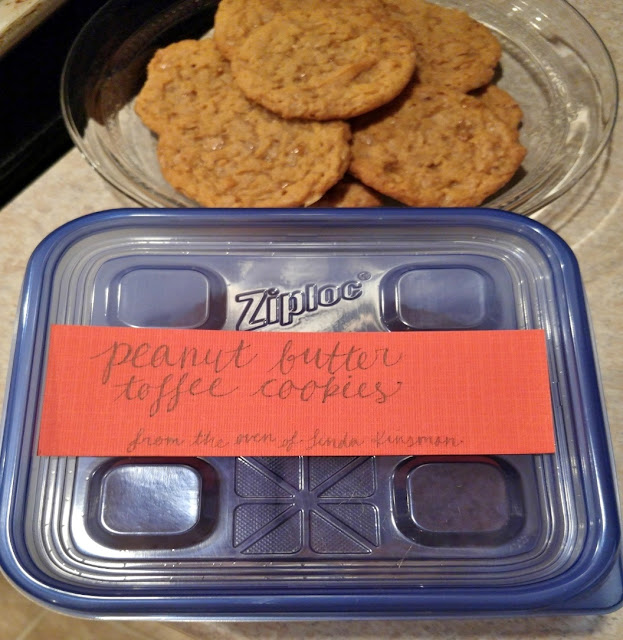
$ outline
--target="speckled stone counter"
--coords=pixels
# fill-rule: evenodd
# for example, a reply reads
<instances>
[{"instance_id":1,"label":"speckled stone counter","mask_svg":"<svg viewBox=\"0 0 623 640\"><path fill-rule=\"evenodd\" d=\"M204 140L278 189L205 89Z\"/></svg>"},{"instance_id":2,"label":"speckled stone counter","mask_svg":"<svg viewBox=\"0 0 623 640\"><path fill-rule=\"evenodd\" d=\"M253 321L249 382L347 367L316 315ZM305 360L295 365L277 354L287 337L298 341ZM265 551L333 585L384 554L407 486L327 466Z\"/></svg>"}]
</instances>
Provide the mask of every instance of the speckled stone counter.
<instances>
[{"instance_id":1,"label":"speckled stone counter","mask_svg":"<svg viewBox=\"0 0 623 640\"><path fill-rule=\"evenodd\" d=\"M2 55L29 33L59 6L65 0L0 0L0 55Z\"/></svg>"},{"instance_id":2,"label":"speckled stone counter","mask_svg":"<svg viewBox=\"0 0 623 640\"><path fill-rule=\"evenodd\" d=\"M596 166L571 193L559 200L543 219L560 233L573 248L579 260L590 305L615 455L619 469L623 470L623 257L623 123L620 119L616 126L612 143ZM309 639L342 638L371 640L385 638L536 638L542 640L588 638L623 639L623 614L622 610L606 616L548 617L526 619L386 622L224 623L147 623L151 638L241 638ZM0 391L4 386L20 287L27 259L38 242L49 232L66 221L93 211L127 205L109 188L74 149L0 212ZM573 4L590 20L607 44L619 73L623 73L623 4L602 0L575 0ZM76 637L118 637L107 624L76 620L75 629L85 627ZM43 617L41 637L47 637L45 623L57 629L56 614L47 612ZM131 633L144 637L140 627L131 622ZM111 623L118 631L126 623ZM1 637L29 637L17 633ZM618 485L623 488L623 471ZM74 621L65 628L74 630Z\"/></svg>"}]
</instances>

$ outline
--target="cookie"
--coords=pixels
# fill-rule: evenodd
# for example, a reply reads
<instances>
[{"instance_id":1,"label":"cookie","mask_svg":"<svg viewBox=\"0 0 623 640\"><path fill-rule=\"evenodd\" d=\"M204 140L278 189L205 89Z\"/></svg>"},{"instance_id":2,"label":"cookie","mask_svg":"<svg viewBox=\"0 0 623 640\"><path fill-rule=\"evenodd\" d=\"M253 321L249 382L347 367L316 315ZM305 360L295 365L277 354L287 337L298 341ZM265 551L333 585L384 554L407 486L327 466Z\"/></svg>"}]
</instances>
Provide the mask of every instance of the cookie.
<instances>
[{"instance_id":1,"label":"cookie","mask_svg":"<svg viewBox=\"0 0 623 640\"><path fill-rule=\"evenodd\" d=\"M389 19L370 2L341 3L329 1L302 3L302 9L275 16L250 34L232 58L232 70L236 81L246 96L285 118L302 118L320 120L346 119L369 111L393 99L409 83L415 68L415 51L413 43L404 27L396 21Z\"/></svg>"},{"instance_id":2,"label":"cookie","mask_svg":"<svg viewBox=\"0 0 623 640\"><path fill-rule=\"evenodd\" d=\"M348 126L344 123L315 123L281 120L269 112L257 110L249 113L245 121L236 121L224 115L214 120L204 121L195 129L165 131L159 138L157 150L163 176L174 188L205 207L299 207L314 204L344 173L349 161Z\"/></svg>"},{"instance_id":3,"label":"cookie","mask_svg":"<svg viewBox=\"0 0 623 640\"><path fill-rule=\"evenodd\" d=\"M357 181L350 176L346 176L335 185L319 200L312 206L316 208L322 207L327 208L362 208L377 207L383 205L383 200L382 196L370 188Z\"/></svg>"},{"instance_id":4,"label":"cookie","mask_svg":"<svg viewBox=\"0 0 623 640\"><path fill-rule=\"evenodd\" d=\"M364 183L382 193L411 206L451 207L477 206L508 182L520 165L525 155L525 148L519 143L516 133L477 98L448 88L412 83L396 100L372 113L359 117L352 123L353 131L351 172Z\"/></svg>"},{"instance_id":5,"label":"cookie","mask_svg":"<svg viewBox=\"0 0 623 640\"><path fill-rule=\"evenodd\" d=\"M408 28L415 43L417 54L418 80L424 84L435 84L466 92L489 83L493 77L501 55L501 46L494 34L484 25L473 19L466 13L460 10L443 7L423 0L384 0L390 14L404 23Z\"/></svg>"},{"instance_id":6,"label":"cookie","mask_svg":"<svg viewBox=\"0 0 623 640\"><path fill-rule=\"evenodd\" d=\"M490 84L471 93L479 99L510 127L516 131L520 127L523 117L522 109L510 94L496 85Z\"/></svg>"},{"instance_id":7,"label":"cookie","mask_svg":"<svg viewBox=\"0 0 623 640\"><path fill-rule=\"evenodd\" d=\"M229 66L216 49L212 40L184 40L170 45L157 51L148 64L146 81L135 101L135 110L146 126L156 133L161 133L173 122L181 126L185 122L192 125L198 110L218 107L219 97L223 91L229 92L232 82Z\"/></svg>"},{"instance_id":8,"label":"cookie","mask_svg":"<svg viewBox=\"0 0 623 640\"><path fill-rule=\"evenodd\" d=\"M225 58L231 59L246 39L254 30L268 22L276 16L300 9L302 4L301 0L245 0L220 0L214 19L214 37L217 47ZM348 5L351 11L359 12L372 10L383 13L384 7L381 0L349 0ZM340 4L344 5L344 0L308 0L304 3L307 8L322 7L329 7L338 12L343 9Z\"/></svg>"},{"instance_id":9,"label":"cookie","mask_svg":"<svg viewBox=\"0 0 623 640\"><path fill-rule=\"evenodd\" d=\"M318 122L282 119L246 98L233 81L228 63L217 51L213 42L209 41L186 41L181 48L203 73L184 83L184 90L193 95L210 94L204 101L193 100L181 110L174 100L166 100L155 107L156 119L155 129L159 134L157 152L163 176L177 190L202 205L210 207L295 207L313 204L344 175L350 159L350 128L346 122ZM207 75L218 76L218 82L207 89L201 84ZM178 89L171 89L172 94L178 95ZM149 118L155 115L148 109Z\"/></svg>"},{"instance_id":10,"label":"cookie","mask_svg":"<svg viewBox=\"0 0 623 640\"><path fill-rule=\"evenodd\" d=\"M255 29L267 22L275 16L287 11L296 9L300 4L300 0L254 0L250 2L246 0L220 0L214 19L214 40L218 49L223 56L230 59L245 40Z\"/></svg>"}]
</instances>

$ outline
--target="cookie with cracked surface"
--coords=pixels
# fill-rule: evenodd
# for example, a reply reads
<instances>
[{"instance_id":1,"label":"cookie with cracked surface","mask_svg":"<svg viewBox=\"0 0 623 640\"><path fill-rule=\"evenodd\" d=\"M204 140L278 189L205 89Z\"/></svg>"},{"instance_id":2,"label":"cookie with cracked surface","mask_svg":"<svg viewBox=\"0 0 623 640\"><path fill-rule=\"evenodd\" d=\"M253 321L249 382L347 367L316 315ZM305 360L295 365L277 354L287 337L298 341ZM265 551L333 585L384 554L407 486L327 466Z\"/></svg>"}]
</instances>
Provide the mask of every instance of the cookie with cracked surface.
<instances>
[{"instance_id":1,"label":"cookie with cracked surface","mask_svg":"<svg viewBox=\"0 0 623 640\"><path fill-rule=\"evenodd\" d=\"M232 70L236 81L246 96L285 118L302 118L320 120L346 119L371 110L393 99L409 83L415 68L415 48L407 30L397 21L387 18L383 12L374 9L372 3L360 1L360 10L354 11L351 3L324 2L304 4L300 9L275 16L250 34L232 58Z\"/></svg>"},{"instance_id":2,"label":"cookie with cracked surface","mask_svg":"<svg viewBox=\"0 0 623 640\"><path fill-rule=\"evenodd\" d=\"M254 30L268 22L276 16L300 9L303 4L300 0L247 0L220 0L214 19L214 39L219 50L226 58L231 59L246 39ZM348 0L347 4L351 11L357 12L371 10L381 12L385 9L381 0ZM340 12L340 5L344 5L346 0L307 0L305 4L306 8L321 7L330 7Z\"/></svg>"},{"instance_id":3,"label":"cookie with cracked surface","mask_svg":"<svg viewBox=\"0 0 623 640\"><path fill-rule=\"evenodd\" d=\"M320 123L283 120L260 107L256 107L243 119L229 118L226 114L200 121L195 129L167 129L159 138L157 151L163 176L176 189L205 207L299 207L313 204L342 177L349 163L349 127L343 122Z\"/></svg>"},{"instance_id":4,"label":"cookie with cracked surface","mask_svg":"<svg viewBox=\"0 0 623 640\"><path fill-rule=\"evenodd\" d=\"M312 207L317 208L323 207L330 208L364 208L377 207L383 205L383 199L381 195L365 185L356 180L350 176L346 176L324 194Z\"/></svg>"},{"instance_id":5,"label":"cookie with cracked surface","mask_svg":"<svg viewBox=\"0 0 623 640\"><path fill-rule=\"evenodd\" d=\"M143 122L155 133L160 133L173 123L192 123L198 111L210 107L217 108L220 93L231 91L232 79L228 64L216 49L212 40L183 40L158 50L148 64L146 81L138 95L135 102L135 110Z\"/></svg>"},{"instance_id":6,"label":"cookie with cracked surface","mask_svg":"<svg viewBox=\"0 0 623 640\"><path fill-rule=\"evenodd\" d=\"M509 93L496 85L490 84L471 93L480 100L496 114L500 119L508 124L512 129L516 130L520 127L523 117L523 113L521 107Z\"/></svg>"},{"instance_id":7,"label":"cookie with cracked surface","mask_svg":"<svg viewBox=\"0 0 623 640\"><path fill-rule=\"evenodd\" d=\"M154 58L160 66L165 59L168 63L158 67L156 78L141 97L137 110L159 135L157 152L163 176L175 189L204 206L219 207L294 207L310 205L317 200L344 175L350 159L350 128L346 122L329 122L325 123L282 119L246 98L234 82L228 61L222 57L211 40L181 42ZM194 68L195 73L179 70L184 66L177 61L183 59ZM148 98L157 100L152 105Z\"/></svg>"},{"instance_id":8,"label":"cookie with cracked surface","mask_svg":"<svg viewBox=\"0 0 623 640\"><path fill-rule=\"evenodd\" d=\"M300 4L300 0L255 0L251 3L247 0L220 0L214 19L214 39L217 47L223 56L230 59L245 40L254 30L267 22L275 16L287 11L296 9Z\"/></svg>"},{"instance_id":9,"label":"cookie with cracked surface","mask_svg":"<svg viewBox=\"0 0 623 640\"><path fill-rule=\"evenodd\" d=\"M476 98L455 90L429 85L420 85L413 83L396 100L372 113L361 116L353 121L352 159L349 171L364 183L382 193L411 206L477 206L507 183L519 167L526 153L514 130L496 116L489 108Z\"/></svg>"},{"instance_id":10,"label":"cookie with cracked surface","mask_svg":"<svg viewBox=\"0 0 623 640\"><path fill-rule=\"evenodd\" d=\"M419 81L424 84L436 84L467 92L489 83L492 79L501 56L501 45L495 36L486 26L470 17L466 12L456 9L448 8L421 0L383 0L391 16L402 21L408 28L415 43L417 54L417 72Z\"/></svg>"}]
</instances>

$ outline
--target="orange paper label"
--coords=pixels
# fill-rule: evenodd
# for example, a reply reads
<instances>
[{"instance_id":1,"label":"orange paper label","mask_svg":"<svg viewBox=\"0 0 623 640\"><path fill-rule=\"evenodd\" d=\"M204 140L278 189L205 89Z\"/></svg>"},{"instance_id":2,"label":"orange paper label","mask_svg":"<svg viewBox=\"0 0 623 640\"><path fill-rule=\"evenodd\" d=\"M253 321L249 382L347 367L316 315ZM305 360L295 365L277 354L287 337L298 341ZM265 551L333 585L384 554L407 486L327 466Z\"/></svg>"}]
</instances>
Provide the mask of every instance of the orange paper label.
<instances>
[{"instance_id":1,"label":"orange paper label","mask_svg":"<svg viewBox=\"0 0 623 640\"><path fill-rule=\"evenodd\" d=\"M538 330L342 333L287 333L183 330L54 325L51 330L38 453L45 456L209 456L469 454L518 454L554 452L554 436L550 390L544 333Z\"/></svg>"}]
</instances>

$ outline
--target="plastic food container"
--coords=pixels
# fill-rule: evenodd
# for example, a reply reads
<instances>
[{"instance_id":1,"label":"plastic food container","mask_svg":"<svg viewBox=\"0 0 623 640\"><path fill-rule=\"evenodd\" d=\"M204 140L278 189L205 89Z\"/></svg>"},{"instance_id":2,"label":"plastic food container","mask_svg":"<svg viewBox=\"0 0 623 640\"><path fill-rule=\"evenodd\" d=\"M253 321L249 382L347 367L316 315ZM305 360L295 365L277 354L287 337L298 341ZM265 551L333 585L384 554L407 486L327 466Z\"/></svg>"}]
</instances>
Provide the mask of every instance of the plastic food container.
<instances>
[{"instance_id":1,"label":"plastic food container","mask_svg":"<svg viewBox=\"0 0 623 640\"><path fill-rule=\"evenodd\" d=\"M80 615L201 619L392 618L606 612L618 607L623 593L618 508L610 446L580 275L573 253L555 233L526 217L494 210L399 210L369 211L289 211L123 210L98 213L72 221L47 237L32 255L25 280L6 404L2 457L0 556L5 573L23 592L52 607ZM461 331L541 329L545 330L557 453L544 455L141 458L54 458L35 455L50 325L65 324L251 331ZM248 314L247 300L315 290L317 303L295 315ZM337 295L357 288L358 295Z\"/></svg>"}]
</instances>

